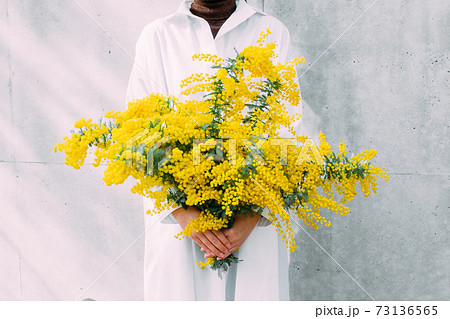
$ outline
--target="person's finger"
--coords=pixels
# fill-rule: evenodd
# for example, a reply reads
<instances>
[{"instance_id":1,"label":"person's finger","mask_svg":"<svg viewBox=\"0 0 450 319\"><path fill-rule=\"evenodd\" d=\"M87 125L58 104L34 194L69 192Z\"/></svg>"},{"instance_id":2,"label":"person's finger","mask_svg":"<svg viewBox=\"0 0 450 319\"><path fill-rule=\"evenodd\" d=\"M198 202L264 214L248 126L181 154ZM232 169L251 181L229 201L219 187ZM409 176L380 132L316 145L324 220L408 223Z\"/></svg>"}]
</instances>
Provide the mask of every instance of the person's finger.
<instances>
[{"instance_id":1,"label":"person's finger","mask_svg":"<svg viewBox=\"0 0 450 319\"><path fill-rule=\"evenodd\" d=\"M237 250L242 244L243 243L237 242L233 243L232 241L232 245L228 250L229 254L231 254Z\"/></svg>"},{"instance_id":2,"label":"person's finger","mask_svg":"<svg viewBox=\"0 0 450 319\"><path fill-rule=\"evenodd\" d=\"M226 247L214 233L210 231L206 231L202 234L204 234L214 246L219 253L216 255L219 257L223 257L228 251L227 247Z\"/></svg>"},{"instance_id":3,"label":"person's finger","mask_svg":"<svg viewBox=\"0 0 450 319\"><path fill-rule=\"evenodd\" d=\"M231 247L231 243L230 242L222 231L218 230L212 230L213 234L219 239L224 246L228 249Z\"/></svg>"},{"instance_id":4,"label":"person's finger","mask_svg":"<svg viewBox=\"0 0 450 319\"><path fill-rule=\"evenodd\" d=\"M189 236L199 247L200 245L201 250L204 251L210 252L210 251L200 238L196 235L192 234L193 235Z\"/></svg>"},{"instance_id":5,"label":"person's finger","mask_svg":"<svg viewBox=\"0 0 450 319\"><path fill-rule=\"evenodd\" d=\"M238 248L239 250L239 246L234 246L229 249L230 253L231 254L237 250Z\"/></svg>"},{"instance_id":6,"label":"person's finger","mask_svg":"<svg viewBox=\"0 0 450 319\"><path fill-rule=\"evenodd\" d=\"M207 248L208 251L213 253L216 256L221 256L222 254L218 248L212 243L211 242L207 236L206 237L204 232L198 232L197 234L199 239L200 239Z\"/></svg>"},{"instance_id":7,"label":"person's finger","mask_svg":"<svg viewBox=\"0 0 450 319\"><path fill-rule=\"evenodd\" d=\"M217 257L217 260L221 260L226 258L235 252L238 248L234 248L236 249L229 250L224 256L225 257ZM207 258L213 257L215 256L211 253L205 253L204 257Z\"/></svg>"},{"instance_id":8,"label":"person's finger","mask_svg":"<svg viewBox=\"0 0 450 319\"><path fill-rule=\"evenodd\" d=\"M209 258L216 257L217 260L221 260L226 258L226 257L230 255L230 254L227 253L223 256L225 257L218 257L211 253L205 253L204 258Z\"/></svg>"},{"instance_id":9,"label":"person's finger","mask_svg":"<svg viewBox=\"0 0 450 319\"><path fill-rule=\"evenodd\" d=\"M236 239L236 234L234 230L235 229L223 229L222 232L226 238L231 244L231 246L234 244L232 244L237 238Z\"/></svg>"}]
</instances>

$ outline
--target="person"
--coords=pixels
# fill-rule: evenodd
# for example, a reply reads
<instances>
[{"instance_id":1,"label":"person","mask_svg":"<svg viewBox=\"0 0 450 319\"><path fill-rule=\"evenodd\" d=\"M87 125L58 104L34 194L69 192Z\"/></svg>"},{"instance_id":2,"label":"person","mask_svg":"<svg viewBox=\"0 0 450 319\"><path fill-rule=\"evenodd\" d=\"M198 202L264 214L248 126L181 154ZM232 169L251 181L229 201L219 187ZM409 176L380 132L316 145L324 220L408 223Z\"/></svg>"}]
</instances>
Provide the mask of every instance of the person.
<instances>
[{"instance_id":1,"label":"person","mask_svg":"<svg viewBox=\"0 0 450 319\"><path fill-rule=\"evenodd\" d=\"M178 206L160 216L145 215L144 300L289 300L289 280L288 275L289 255L287 250L268 219L267 210L260 215L245 219L239 217L232 228L221 231L193 232L191 236L180 241L174 237L190 220L199 216L200 212L196 207L190 207L186 210ZM211 69L207 62L192 61L192 55L200 53L211 53L223 58L236 56L236 51L240 51L250 45L255 45L262 31L271 30L268 40L277 42L276 53L277 59L281 62L287 61L289 48L289 33L286 27L278 20L254 8L242 0L183 0L175 14L153 21L144 28L136 44L135 62L131 72L127 94L127 101L143 98L151 93L159 93L180 97L180 84L183 79L194 73L209 73ZM240 262L232 266L222 278L218 276L217 272L207 267L203 270L196 265L197 261L205 261L205 257L216 256L220 259L233 252L239 256ZM144 198L144 211L153 208L154 200Z\"/></svg>"}]
</instances>

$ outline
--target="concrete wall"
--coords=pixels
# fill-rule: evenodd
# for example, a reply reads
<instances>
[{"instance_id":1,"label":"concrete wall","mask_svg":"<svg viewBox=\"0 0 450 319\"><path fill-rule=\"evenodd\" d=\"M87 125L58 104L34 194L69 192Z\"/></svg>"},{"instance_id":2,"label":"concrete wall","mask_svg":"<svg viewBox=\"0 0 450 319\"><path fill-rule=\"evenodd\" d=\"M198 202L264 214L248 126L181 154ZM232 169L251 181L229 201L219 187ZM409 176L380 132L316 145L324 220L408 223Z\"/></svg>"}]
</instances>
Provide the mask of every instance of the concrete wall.
<instances>
[{"instance_id":1,"label":"concrete wall","mask_svg":"<svg viewBox=\"0 0 450 319\"><path fill-rule=\"evenodd\" d=\"M295 1L254 0L250 2L284 22L291 31L294 53L307 59L301 73L300 82L304 101L306 130L314 135L321 128L334 148L343 140L354 153L370 147L379 150L376 165L389 168L391 181L381 184L379 193L368 199L357 198L351 205L352 213L345 217L330 216L333 227L316 231L303 226L296 229L299 248L291 257L291 299L299 300L446 300L450 298L449 248L450 178L449 117L450 39L445 31L450 27L450 3L442 1L389 1L385 0ZM67 134L74 121L83 116L97 118L107 110L123 108L135 42L143 26L153 19L174 12L180 0L150 1L137 0L121 1L4 0L0 4L0 100L1 104L0 131L0 208L0 300L72 300L88 297L99 300L138 300L142 299L143 221L141 200L129 192L130 184L107 188L101 180L102 170L87 166L77 171L63 165L63 155L53 153L54 144Z\"/></svg>"}]
</instances>

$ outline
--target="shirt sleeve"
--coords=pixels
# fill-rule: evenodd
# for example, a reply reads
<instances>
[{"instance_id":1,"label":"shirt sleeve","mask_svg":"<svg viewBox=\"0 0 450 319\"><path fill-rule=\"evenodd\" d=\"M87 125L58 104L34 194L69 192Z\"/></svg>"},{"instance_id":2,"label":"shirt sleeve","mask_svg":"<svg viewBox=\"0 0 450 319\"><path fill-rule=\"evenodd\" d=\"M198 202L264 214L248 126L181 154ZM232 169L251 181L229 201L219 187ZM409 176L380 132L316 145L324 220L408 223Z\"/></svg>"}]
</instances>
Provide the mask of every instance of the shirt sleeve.
<instances>
[{"instance_id":1,"label":"shirt sleeve","mask_svg":"<svg viewBox=\"0 0 450 319\"><path fill-rule=\"evenodd\" d=\"M141 99L152 93L157 93L166 94L167 90L167 82L165 78L165 73L161 63L162 59L160 46L155 26L149 25L142 32L136 44L136 51L133 65L128 84L126 100L127 104L137 99ZM166 211L161 219L161 223L170 224L176 224L177 220L173 217L172 212L182 206L179 205ZM144 197L144 206L145 210L154 209L155 199ZM151 191L162 191L162 186L151 187Z\"/></svg>"},{"instance_id":2,"label":"shirt sleeve","mask_svg":"<svg viewBox=\"0 0 450 319\"><path fill-rule=\"evenodd\" d=\"M289 30L279 21L279 27L273 29L277 30L273 32L274 39L271 41L276 41L277 45L275 52L277 56L277 62L284 63L294 58L291 46ZM284 104L289 115L292 115L298 113L303 114L303 108L301 96L301 90L299 104L295 106L289 103L285 102ZM296 136L289 132L285 127L281 127L279 131L281 138L293 138ZM297 136L299 131L300 133L301 118L295 121L291 124L293 128ZM300 89L299 79L297 74L295 83L297 84L299 89Z\"/></svg>"}]
</instances>

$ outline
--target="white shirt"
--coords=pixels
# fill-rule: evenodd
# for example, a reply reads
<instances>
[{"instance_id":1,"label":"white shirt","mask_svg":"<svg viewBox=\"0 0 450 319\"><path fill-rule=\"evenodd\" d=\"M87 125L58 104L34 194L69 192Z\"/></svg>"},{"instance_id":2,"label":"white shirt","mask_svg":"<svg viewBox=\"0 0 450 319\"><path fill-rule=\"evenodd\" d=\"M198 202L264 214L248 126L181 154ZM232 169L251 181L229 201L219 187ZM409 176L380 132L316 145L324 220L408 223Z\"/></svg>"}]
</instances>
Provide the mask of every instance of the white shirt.
<instances>
[{"instance_id":1,"label":"white shirt","mask_svg":"<svg viewBox=\"0 0 450 319\"><path fill-rule=\"evenodd\" d=\"M145 215L146 232L145 241L144 282L145 300L288 300L288 253L272 225L265 227L256 227L239 251L239 258L244 260L237 267L229 271L230 275L222 281L215 272L207 269L202 270L195 265L195 260L203 260L203 254L195 243L188 238L180 241L172 237L182 229L178 224L170 224L170 210L163 217ZM278 45L275 50L279 60L283 62L288 58L289 40L289 33L286 27L278 20L252 7L242 0L237 0L237 10L228 18L214 39L207 21L192 14L189 10L192 1L183 1L175 14L151 22L144 28L136 44L136 56L129 83L127 95L127 101L143 98L151 93L160 93L174 95L180 98L180 84L183 79L194 73L211 73L210 64L192 60L193 54L204 53L215 54L223 58L236 56L236 52L250 45L255 45L261 32L270 29L271 33L268 38L268 42L275 41ZM154 200L144 199L144 209L152 209ZM289 112L298 112L298 108ZM267 211L262 215L267 216Z\"/></svg>"}]
</instances>

